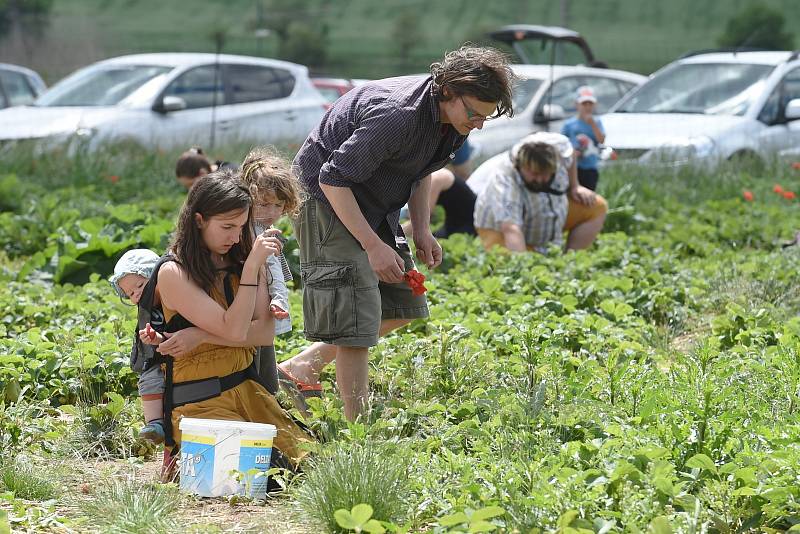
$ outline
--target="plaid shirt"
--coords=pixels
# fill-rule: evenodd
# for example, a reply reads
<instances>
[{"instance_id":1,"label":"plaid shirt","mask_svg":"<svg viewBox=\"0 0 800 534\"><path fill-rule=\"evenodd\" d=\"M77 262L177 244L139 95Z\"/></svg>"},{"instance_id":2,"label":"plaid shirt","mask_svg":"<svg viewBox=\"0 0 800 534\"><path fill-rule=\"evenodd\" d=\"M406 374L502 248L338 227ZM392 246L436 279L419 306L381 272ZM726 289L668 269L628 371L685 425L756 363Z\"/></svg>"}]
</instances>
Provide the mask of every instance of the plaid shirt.
<instances>
[{"instance_id":1,"label":"plaid shirt","mask_svg":"<svg viewBox=\"0 0 800 534\"><path fill-rule=\"evenodd\" d=\"M536 250L543 251L549 243L561 244L563 240L563 231L568 209L568 199L566 194L561 195L531 192L526 188L522 177L514 166L512 156L521 143L509 151L497 155L483 163L470 177L468 184L474 180L486 185L477 196L474 214L474 225L476 229L483 228L502 232L502 223L507 222L517 224L521 228L526 244ZM541 132L525 137L522 142L531 140L549 143L556 148L560 156L555 178L551 186L554 190L567 192L569 185L568 169L574 156L573 148L568 138L560 134Z\"/></svg>"},{"instance_id":2,"label":"plaid shirt","mask_svg":"<svg viewBox=\"0 0 800 534\"><path fill-rule=\"evenodd\" d=\"M375 81L352 90L337 100L306 140L294 160L295 168L309 195L330 206L319 184L350 188L368 224L376 230L385 219L396 234L399 227L399 210L409 199L418 182L430 173L443 167L454 157L454 151L466 140L453 127L440 122L439 100L435 93L431 77L408 76Z\"/></svg>"}]
</instances>

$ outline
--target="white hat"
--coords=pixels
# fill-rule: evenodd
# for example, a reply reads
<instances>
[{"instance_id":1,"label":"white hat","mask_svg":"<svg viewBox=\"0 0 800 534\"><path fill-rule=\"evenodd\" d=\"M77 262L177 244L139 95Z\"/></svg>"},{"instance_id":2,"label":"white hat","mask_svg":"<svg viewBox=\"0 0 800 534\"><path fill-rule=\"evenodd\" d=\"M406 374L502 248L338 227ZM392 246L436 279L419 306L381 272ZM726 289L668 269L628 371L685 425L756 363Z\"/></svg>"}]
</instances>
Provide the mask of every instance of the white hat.
<instances>
[{"instance_id":1,"label":"white hat","mask_svg":"<svg viewBox=\"0 0 800 534\"><path fill-rule=\"evenodd\" d=\"M114 268L114 273L109 280L119 296L122 298L128 298L119 285L119 281L125 276L129 274L136 274L149 279L158 260L159 256L154 252L148 249L133 249L124 253L122 257L118 260Z\"/></svg>"},{"instance_id":2,"label":"white hat","mask_svg":"<svg viewBox=\"0 0 800 534\"><path fill-rule=\"evenodd\" d=\"M595 96L593 89L589 86L582 86L577 89L577 94L576 99L577 103L589 102L596 103L597 99Z\"/></svg>"}]
</instances>

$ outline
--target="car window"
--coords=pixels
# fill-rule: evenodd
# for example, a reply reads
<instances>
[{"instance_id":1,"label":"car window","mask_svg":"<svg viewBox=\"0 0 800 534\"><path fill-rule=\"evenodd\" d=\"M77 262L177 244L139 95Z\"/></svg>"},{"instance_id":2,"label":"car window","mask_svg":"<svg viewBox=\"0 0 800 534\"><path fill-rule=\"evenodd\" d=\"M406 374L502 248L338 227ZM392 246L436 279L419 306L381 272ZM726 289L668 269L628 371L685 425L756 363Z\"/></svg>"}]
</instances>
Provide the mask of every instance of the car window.
<instances>
[{"instance_id":1,"label":"car window","mask_svg":"<svg viewBox=\"0 0 800 534\"><path fill-rule=\"evenodd\" d=\"M170 71L172 67L156 66L132 65L115 66L101 65L83 69L59 82L46 92L36 101L35 106L108 106L115 105L148 82L158 76L164 75Z\"/></svg>"},{"instance_id":2,"label":"car window","mask_svg":"<svg viewBox=\"0 0 800 534\"><path fill-rule=\"evenodd\" d=\"M5 93L8 102L8 106L12 106L27 105L32 103L36 97L35 93L24 75L20 73L11 71L6 71L2 70L0 73L0 82Z\"/></svg>"},{"instance_id":3,"label":"car window","mask_svg":"<svg viewBox=\"0 0 800 534\"><path fill-rule=\"evenodd\" d=\"M163 96L175 96L184 100L186 104L186 109L193 109L225 104L221 65L207 65L193 68L182 74L168 85Z\"/></svg>"},{"instance_id":4,"label":"car window","mask_svg":"<svg viewBox=\"0 0 800 534\"><path fill-rule=\"evenodd\" d=\"M789 72L779 84L774 89L765 103L757 119L766 124L774 124L782 121L785 108L790 100L800 98L800 68Z\"/></svg>"},{"instance_id":5,"label":"car window","mask_svg":"<svg viewBox=\"0 0 800 534\"><path fill-rule=\"evenodd\" d=\"M781 113L783 113L787 104L794 99L800 99L800 68L797 68L789 73L784 80L781 106Z\"/></svg>"},{"instance_id":6,"label":"car window","mask_svg":"<svg viewBox=\"0 0 800 534\"><path fill-rule=\"evenodd\" d=\"M717 115L743 115L755 99L763 93L766 79L775 67L767 65L736 63L675 63L657 74L628 97L616 111L638 113L691 113Z\"/></svg>"},{"instance_id":7,"label":"car window","mask_svg":"<svg viewBox=\"0 0 800 534\"><path fill-rule=\"evenodd\" d=\"M515 41L515 46L519 47L521 54L516 54L522 59L528 59L524 63L539 65L548 65L552 63L556 65L579 65L588 63L586 56L582 48L578 45L572 42L566 41L555 41L551 39L527 39L520 41Z\"/></svg>"},{"instance_id":8,"label":"car window","mask_svg":"<svg viewBox=\"0 0 800 534\"><path fill-rule=\"evenodd\" d=\"M566 114L571 114L576 112L576 96L577 90L580 86L585 85L583 77L568 77L557 80L552 87L542 99L539 107L548 104L561 106Z\"/></svg>"},{"instance_id":9,"label":"car window","mask_svg":"<svg viewBox=\"0 0 800 534\"><path fill-rule=\"evenodd\" d=\"M630 91L639 85L635 83L621 80L616 80L616 84L618 85L620 92L621 97L625 95Z\"/></svg>"},{"instance_id":10,"label":"car window","mask_svg":"<svg viewBox=\"0 0 800 534\"><path fill-rule=\"evenodd\" d=\"M248 65L226 65L226 80L230 88L230 103L235 104L276 99L288 97L294 89L295 79L290 71L283 69L268 67Z\"/></svg>"},{"instance_id":11,"label":"car window","mask_svg":"<svg viewBox=\"0 0 800 534\"><path fill-rule=\"evenodd\" d=\"M543 80L537 79L521 79L514 89L512 96L513 107L515 111L520 112L528 107L532 98L541 85Z\"/></svg>"},{"instance_id":12,"label":"car window","mask_svg":"<svg viewBox=\"0 0 800 534\"><path fill-rule=\"evenodd\" d=\"M621 98L624 93L621 93L617 80L596 76L588 76L584 78L584 85L590 86L594 91L597 101L595 109L595 113L600 114L607 112L609 108ZM577 96L573 93L573 99ZM573 104L573 108L576 106Z\"/></svg>"}]
</instances>

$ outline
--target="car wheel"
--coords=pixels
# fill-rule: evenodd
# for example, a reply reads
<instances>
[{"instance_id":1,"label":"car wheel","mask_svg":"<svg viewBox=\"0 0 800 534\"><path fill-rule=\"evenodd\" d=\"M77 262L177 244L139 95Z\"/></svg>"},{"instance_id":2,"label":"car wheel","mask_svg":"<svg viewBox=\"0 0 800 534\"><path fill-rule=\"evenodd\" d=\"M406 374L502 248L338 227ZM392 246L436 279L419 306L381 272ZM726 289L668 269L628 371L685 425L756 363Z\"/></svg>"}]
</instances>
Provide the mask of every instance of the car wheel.
<instances>
[{"instance_id":1,"label":"car wheel","mask_svg":"<svg viewBox=\"0 0 800 534\"><path fill-rule=\"evenodd\" d=\"M735 168L741 170L746 170L750 172L759 172L765 170L765 163L761 156L755 152L750 150L740 150L731 155L728 159L728 162Z\"/></svg>"}]
</instances>

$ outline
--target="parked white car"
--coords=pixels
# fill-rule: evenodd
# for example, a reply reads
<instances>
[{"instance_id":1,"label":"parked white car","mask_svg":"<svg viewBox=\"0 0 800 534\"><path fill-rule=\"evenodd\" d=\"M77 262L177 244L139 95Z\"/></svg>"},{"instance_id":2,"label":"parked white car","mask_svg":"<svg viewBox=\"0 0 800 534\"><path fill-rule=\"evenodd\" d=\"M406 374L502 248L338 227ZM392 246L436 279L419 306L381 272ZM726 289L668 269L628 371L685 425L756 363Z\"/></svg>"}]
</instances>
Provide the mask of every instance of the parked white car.
<instances>
[{"instance_id":1,"label":"parked white car","mask_svg":"<svg viewBox=\"0 0 800 534\"><path fill-rule=\"evenodd\" d=\"M603 113L631 90L648 80L646 76L619 70L578 66L566 66L528 65L515 64L511 67L520 80L513 92L514 117L502 117L486 122L481 130L473 130L469 136L469 144L475 148L473 161L479 163L509 148L526 135L538 131L560 131L563 120L576 113L576 93L578 88L585 85L592 87L598 100L596 107L597 113Z\"/></svg>"},{"instance_id":2,"label":"parked white car","mask_svg":"<svg viewBox=\"0 0 800 534\"><path fill-rule=\"evenodd\" d=\"M0 109L8 107L31 104L46 88L45 83L35 71L24 67L4 63L0 63Z\"/></svg>"},{"instance_id":3,"label":"parked white car","mask_svg":"<svg viewBox=\"0 0 800 534\"><path fill-rule=\"evenodd\" d=\"M723 160L745 157L755 157L765 160L775 156L796 157L800 152L800 61L797 52L739 52L735 53L702 53L682 58L657 71L648 82L627 96L602 118L606 133L606 144L613 147L618 161L632 161L647 164L683 165L691 163L712 167Z\"/></svg>"},{"instance_id":4,"label":"parked white car","mask_svg":"<svg viewBox=\"0 0 800 534\"><path fill-rule=\"evenodd\" d=\"M103 61L79 70L53 86L30 106L0 110L0 142L29 139L45 141L49 144L82 140L92 149L107 141L132 141L145 148L219 145L239 141L266 143L301 143L323 115L325 101L311 84L306 67L288 62L243 56L188 53L158 53L124 56Z\"/></svg>"}]
</instances>

